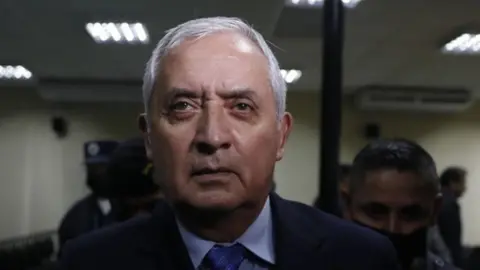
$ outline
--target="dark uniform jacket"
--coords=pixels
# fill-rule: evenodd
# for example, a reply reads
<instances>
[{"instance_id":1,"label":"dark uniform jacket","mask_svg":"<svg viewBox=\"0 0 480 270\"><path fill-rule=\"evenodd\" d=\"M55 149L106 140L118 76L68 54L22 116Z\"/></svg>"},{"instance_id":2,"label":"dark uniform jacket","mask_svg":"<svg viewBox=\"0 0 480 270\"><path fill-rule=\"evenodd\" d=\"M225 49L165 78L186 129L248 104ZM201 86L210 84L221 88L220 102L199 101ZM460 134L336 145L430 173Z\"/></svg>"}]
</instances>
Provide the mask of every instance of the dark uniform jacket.
<instances>
[{"instance_id":1,"label":"dark uniform jacket","mask_svg":"<svg viewBox=\"0 0 480 270\"><path fill-rule=\"evenodd\" d=\"M67 212L62 221L59 228L59 235L60 251L67 241L105 226L112 224L113 220L114 210L112 209L109 215L105 216L102 212L98 205L97 199L94 195L89 195L73 205L71 209Z\"/></svg>"}]
</instances>

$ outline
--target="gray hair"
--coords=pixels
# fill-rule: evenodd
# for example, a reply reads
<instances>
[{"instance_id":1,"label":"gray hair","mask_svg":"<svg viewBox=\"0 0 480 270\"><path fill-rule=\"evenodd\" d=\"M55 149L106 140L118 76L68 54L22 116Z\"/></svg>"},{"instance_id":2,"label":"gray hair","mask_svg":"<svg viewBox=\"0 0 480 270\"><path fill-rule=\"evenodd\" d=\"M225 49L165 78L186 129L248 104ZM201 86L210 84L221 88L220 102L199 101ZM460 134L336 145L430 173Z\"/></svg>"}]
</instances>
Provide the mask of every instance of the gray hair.
<instances>
[{"instance_id":1,"label":"gray hair","mask_svg":"<svg viewBox=\"0 0 480 270\"><path fill-rule=\"evenodd\" d=\"M267 59L269 68L270 83L274 93L277 109L277 119L281 119L286 109L286 96L287 86L281 74L279 64L274 54L261 34L239 18L221 17L210 17L191 20L181 24L167 31L165 35L158 43L147 63L143 80L143 100L145 108L145 112L149 117L151 99L157 77L160 72L161 64L164 57L174 48L188 38L193 38L200 39L204 37L218 32L231 31L239 33L248 38L259 47Z\"/></svg>"}]
</instances>

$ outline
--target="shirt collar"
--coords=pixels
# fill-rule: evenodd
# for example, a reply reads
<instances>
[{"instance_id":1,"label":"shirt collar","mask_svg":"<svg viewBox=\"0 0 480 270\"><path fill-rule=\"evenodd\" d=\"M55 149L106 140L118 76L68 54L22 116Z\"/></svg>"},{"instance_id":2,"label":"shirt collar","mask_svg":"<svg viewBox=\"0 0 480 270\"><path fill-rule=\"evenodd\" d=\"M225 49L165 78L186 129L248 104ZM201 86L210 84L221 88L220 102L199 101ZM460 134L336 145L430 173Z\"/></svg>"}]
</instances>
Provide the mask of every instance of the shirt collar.
<instances>
[{"instance_id":1,"label":"shirt collar","mask_svg":"<svg viewBox=\"0 0 480 270\"><path fill-rule=\"evenodd\" d=\"M242 236L237 239L234 243L230 243L228 244L240 243L251 252L260 258L271 264L275 263L273 240L273 228L271 214L270 198L267 198L266 202L261 212L254 222L250 226ZM177 224L182 238L185 244L195 269L198 269L204 258L213 246L217 243L199 238L199 237L185 229L185 228L177 219Z\"/></svg>"}]
</instances>

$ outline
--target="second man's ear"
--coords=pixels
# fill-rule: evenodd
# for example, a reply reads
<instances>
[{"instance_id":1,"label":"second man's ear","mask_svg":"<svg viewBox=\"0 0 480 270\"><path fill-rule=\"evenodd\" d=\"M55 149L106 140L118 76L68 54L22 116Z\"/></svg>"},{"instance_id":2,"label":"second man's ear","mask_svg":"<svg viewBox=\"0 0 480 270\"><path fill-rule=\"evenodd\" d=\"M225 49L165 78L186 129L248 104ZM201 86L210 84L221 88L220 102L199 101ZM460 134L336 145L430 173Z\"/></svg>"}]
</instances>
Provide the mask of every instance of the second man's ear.
<instances>
[{"instance_id":1,"label":"second man's ear","mask_svg":"<svg viewBox=\"0 0 480 270\"><path fill-rule=\"evenodd\" d=\"M349 205L351 201L349 192L347 191L349 190L340 190L340 194L341 198L345 204Z\"/></svg>"},{"instance_id":2,"label":"second man's ear","mask_svg":"<svg viewBox=\"0 0 480 270\"><path fill-rule=\"evenodd\" d=\"M144 133L148 132L148 124L147 117L146 113L142 113L138 116L137 123L138 121L138 126L141 132Z\"/></svg>"},{"instance_id":3,"label":"second man's ear","mask_svg":"<svg viewBox=\"0 0 480 270\"><path fill-rule=\"evenodd\" d=\"M342 214L344 219L350 220L352 219L351 208L351 196L348 190L348 189L344 190L341 190L340 193L341 199L344 205L344 209L342 209Z\"/></svg>"},{"instance_id":4,"label":"second man's ear","mask_svg":"<svg viewBox=\"0 0 480 270\"><path fill-rule=\"evenodd\" d=\"M143 113L139 115L138 120L138 125L144 139L146 152L147 156L150 160L152 159L151 146L151 141L149 132L149 128L147 119L147 115L144 113Z\"/></svg>"}]
</instances>

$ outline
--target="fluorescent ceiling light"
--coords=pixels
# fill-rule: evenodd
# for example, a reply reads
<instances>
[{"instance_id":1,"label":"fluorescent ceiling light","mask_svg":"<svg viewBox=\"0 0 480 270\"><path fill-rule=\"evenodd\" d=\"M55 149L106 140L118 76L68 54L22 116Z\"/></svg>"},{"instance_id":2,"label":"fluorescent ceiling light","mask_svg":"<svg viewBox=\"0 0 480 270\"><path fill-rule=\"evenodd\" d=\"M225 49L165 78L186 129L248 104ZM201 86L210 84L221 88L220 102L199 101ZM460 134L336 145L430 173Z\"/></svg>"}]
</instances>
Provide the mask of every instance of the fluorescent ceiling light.
<instances>
[{"instance_id":1,"label":"fluorescent ceiling light","mask_svg":"<svg viewBox=\"0 0 480 270\"><path fill-rule=\"evenodd\" d=\"M469 33L465 33L461 35L448 42L443 46L442 50L444 53L457 54L480 54L480 34Z\"/></svg>"},{"instance_id":2,"label":"fluorescent ceiling light","mask_svg":"<svg viewBox=\"0 0 480 270\"><path fill-rule=\"evenodd\" d=\"M15 66L11 65L0 65L0 79L17 80L27 80L31 78L32 74L29 70L24 67L20 65Z\"/></svg>"},{"instance_id":3,"label":"fluorescent ceiling light","mask_svg":"<svg viewBox=\"0 0 480 270\"><path fill-rule=\"evenodd\" d=\"M288 84L294 83L299 80L302 75L302 72L299 70L292 69L290 70L286 70L282 69L281 72L281 74L286 83L290 83Z\"/></svg>"},{"instance_id":4,"label":"fluorescent ceiling light","mask_svg":"<svg viewBox=\"0 0 480 270\"><path fill-rule=\"evenodd\" d=\"M97 22L92 23L87 23L85 28L91 37L98 43L109 43L132 44L145 44L149 43L149 37L148 32L146 28L143 24L139 23L129 23Z\"/></svg>"},{"instance_id":5,"label":"fluorescent ceiling light","mask_svg":"<svg viewBox=\"0 0 480 270\"><path fill-rule=\"evenodd\" d=\"M322 7L324 3L325 0L286 0L286 4L289 6L308 7ZM349 8L353 8L357 6L362 0L342 0L343 3L345 7Z\"/></svg>"}]
</instances>

